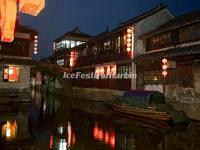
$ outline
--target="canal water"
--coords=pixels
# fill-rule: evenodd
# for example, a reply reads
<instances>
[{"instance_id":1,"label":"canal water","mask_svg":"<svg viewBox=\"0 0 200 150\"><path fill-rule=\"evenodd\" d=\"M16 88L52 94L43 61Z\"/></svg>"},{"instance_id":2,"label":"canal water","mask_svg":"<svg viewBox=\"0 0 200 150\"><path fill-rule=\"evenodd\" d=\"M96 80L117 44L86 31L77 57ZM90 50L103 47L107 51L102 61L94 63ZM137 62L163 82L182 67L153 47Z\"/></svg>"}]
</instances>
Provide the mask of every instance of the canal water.
<instances>
[{"instance_id":1,"label":"canal water","mask_svg":"<svg viewBox=\"0 0 200 150\"><path fill-rule=\"evenodd\" d=\"M31 104L27 103L21 104L19 103L3 105L0 106L0 150L70 150L200 150L200 123L196 122L190 122L189 124L179 125L172 127L168 126L165 124L148 122L119 114L114 113L100 102L95 102L56 96L55 95L45 94L33 90L32 95Z\"/></svg>"}]
</instances>

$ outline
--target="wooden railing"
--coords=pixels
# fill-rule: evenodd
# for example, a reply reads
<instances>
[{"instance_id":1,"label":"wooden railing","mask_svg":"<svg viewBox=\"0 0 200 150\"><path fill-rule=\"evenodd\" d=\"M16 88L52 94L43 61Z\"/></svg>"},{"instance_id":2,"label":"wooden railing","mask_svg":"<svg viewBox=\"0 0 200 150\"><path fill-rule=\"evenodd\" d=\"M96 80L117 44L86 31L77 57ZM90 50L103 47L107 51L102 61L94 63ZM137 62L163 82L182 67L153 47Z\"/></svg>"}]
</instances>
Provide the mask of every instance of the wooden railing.
<instances>
[{"instance_id":1,"label":"wooden railing","mask_svg":"<svg viewBox=\"0 0 200 150\"><path fill-rule=\"evenodd\" d=\"M74 79L73 82L73 86L77 87L88 88L94 88L107 89L111 89L126 90L130 90L131 88L131 80L129 79Z\"/></svg>"},{"instance_id":2,"label":"wooden railing","mask_svg":"<svg viewBox=\"0 0 200 150\"><path fill-rule=\"evenodd\" d=\"M81 57L75 62L75 67L87 66L90 65L104 63L108 62L121 60L124 59L130 59L130 57L126 51L124 52L119 53L114 51L106 51L108 52L104 51L106 52L101 53L94 55L96 54L91 54L87 56Z\"/></svg>"}]
</instances>

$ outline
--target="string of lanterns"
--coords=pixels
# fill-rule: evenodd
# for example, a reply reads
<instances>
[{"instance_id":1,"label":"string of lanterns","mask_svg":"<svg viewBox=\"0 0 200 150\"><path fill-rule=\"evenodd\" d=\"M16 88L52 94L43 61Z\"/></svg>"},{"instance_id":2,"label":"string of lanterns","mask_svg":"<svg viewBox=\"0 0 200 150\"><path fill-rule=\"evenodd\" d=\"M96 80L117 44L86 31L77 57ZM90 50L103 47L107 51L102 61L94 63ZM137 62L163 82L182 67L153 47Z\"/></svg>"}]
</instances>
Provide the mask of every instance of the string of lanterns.
<instances>
[{"instance_id":1,"label":"string of lanterns","mask_svg":"<svg viewBox=\"0 0 200 150\"><path fill-rule=\"evenodd\" d=\"M36 55L38 52L38 36L36 34L34 37L34 54Z\"/></svg>"},{"instance_id":2,"label":"string of lanterns","mask_svg":"<svg viewBox=\"0 0 200 150\"><path fill-rule=\"evenodd\" d=\"M131 27L127 29L127 51L130 52L131 52L132 48L132 38L133 34L132 36L133 29Z\"/></svg>"}]
</instances>

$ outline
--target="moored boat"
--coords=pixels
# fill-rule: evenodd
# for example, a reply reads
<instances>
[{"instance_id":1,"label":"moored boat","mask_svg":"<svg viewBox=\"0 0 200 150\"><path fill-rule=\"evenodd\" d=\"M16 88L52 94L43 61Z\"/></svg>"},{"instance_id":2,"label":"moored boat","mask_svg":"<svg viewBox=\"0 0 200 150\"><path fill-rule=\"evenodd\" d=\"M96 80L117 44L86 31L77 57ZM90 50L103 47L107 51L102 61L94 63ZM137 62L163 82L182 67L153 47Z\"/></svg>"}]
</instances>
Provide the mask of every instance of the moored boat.
<instances>
[{"instance_id":1,"label":"moored boat","mask_svg":"<svg viewBox=\"0 0 200 150\"><path fill-rule=\"evenodd\" d=\"M134 90L133 90L129 91L126 91L123 96L107 103L107 104L111 106L114 111L126 114L144 118L148 119L152 119L162 121L167 121L175 123L179 123L188 121L188 118L184 112L175 110L174 111L173 107L165 102L165 97L162 93L155 91Z\"/></svg>"}]
</instances>

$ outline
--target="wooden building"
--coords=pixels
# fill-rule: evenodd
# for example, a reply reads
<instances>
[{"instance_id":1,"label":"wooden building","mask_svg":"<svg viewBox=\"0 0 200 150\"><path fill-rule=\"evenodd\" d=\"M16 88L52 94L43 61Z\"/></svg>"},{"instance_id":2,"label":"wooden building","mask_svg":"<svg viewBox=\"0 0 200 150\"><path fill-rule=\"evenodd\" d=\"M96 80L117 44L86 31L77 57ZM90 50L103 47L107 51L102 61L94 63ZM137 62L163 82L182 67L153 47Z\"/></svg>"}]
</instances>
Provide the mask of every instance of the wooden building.
<instances>
[{"instance_id":1,"label":"wooden building","mask_svg":"<svg viewBox=\"0 0 200 150\"><path fill-rule=\"evenodd\" d=\"M37 31L29 27L18 25L17 24L14 41L10 43L6 43L2 42L0 44L0 98L3 96L9 97L10 95L11 97L16 94L17 94L17 91L24 92L29 92L30 76L30 68L34 63L34 62L31 57L33 52L32 50L34 37L38 35ZM8 92L11 91L10 93Z\"/></svg>"},{"instance_id":2,"label":"wooden building","mask_svg":"<svg viewBox=\"0 0 200 150\"><path fill-rule=\"evenodd\" d=\"M60 66L64 66L69 68L70 67L70 63L71 49L72 48L79 45L84 43L90 39L91 37L91 36L82 32L79 28L80 27L77 27L72 30L67 32L63 35L53 41L53 45L54 53L53 55L54 59L54 63Z\"/></svg>"},{"instance_id":3,"label":"wooden building","mask_svg":"<svg viewBox=\"0 0 200 150\"><path fill-rule=\"evenodd\" d=\"M135 60L137 64L137 88L142 89L150 90L154 90L164 92L167 97L169 101L179 102L178 106L184 105L181 107L186 110L191 118L199 119L200 116L196 114L200 114L198 110L200 106L198 105L200 98L200 69L199 65L200 55L200 10L196 10L180 16L179 16L152 32L143 36L142 37L144 41L144 48L145 54L138 56ZM167 76L164 78L162 75L162 59L165 58L168 60L167 67Z\"/></svg>"},{"instance_id":4,"label":"wooden building","mask_svg":"<svg viewBox=\"0 0 200 150\"><path fill-rule=\"evenodd\" d=\"M136 67L133 61L134 57L143 53L142 45L143 41L139 37L144 34L148 33L154 30L160 26L166 23L175 16L162 4L146 12L127 21L122 23L116 28L110 31L106 30L106 31L99 34L87 42L76 47L72 48L72 58L73 72L78 72L90 74L105 75L116 75L129 74L136 75ZM132 78L128 79L123 76L122 78L118 79L81 79L74 79L74 86L80 87L93 88L108 89L127 90L132 89L136 89L136 78Z\"/></svg>"}]
</instances>

